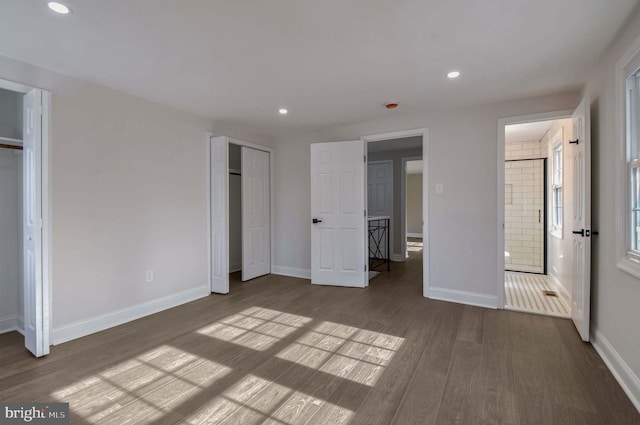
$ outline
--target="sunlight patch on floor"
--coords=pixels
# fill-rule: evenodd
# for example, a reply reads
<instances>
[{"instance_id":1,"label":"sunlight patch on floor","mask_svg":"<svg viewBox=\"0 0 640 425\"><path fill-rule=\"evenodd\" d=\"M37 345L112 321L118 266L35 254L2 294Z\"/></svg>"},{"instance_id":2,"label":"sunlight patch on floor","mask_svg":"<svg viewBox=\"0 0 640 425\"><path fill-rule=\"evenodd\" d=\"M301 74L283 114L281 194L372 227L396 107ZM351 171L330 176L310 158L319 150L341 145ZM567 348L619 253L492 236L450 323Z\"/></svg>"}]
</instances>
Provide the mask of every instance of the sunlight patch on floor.
<instances>
[{"instance_id":1,"label":"sunlight patch on floor","mask_svg":"<svg viewBox=\"0 0 640 425\"><path fill-rule=\"evenodd\" d=\"M422 252L423 250L423 241L412 241L408 240L407 243L407 251L412 252Z\"/></svg>"},{"instance_id":2,"label":"sunlight patch on floor","mask_svg":"<svg viewBox=\"0 0 640 425\"><path fill-rule=\"evenodd\" d=\"M240 313L229 316L217 322L199 329L197 333L260 351L268 349L281 340L311 321L310 318L257 307L252 307Z\"/></svg>"},{"instance_id":3,"label":"sunlight patch on floor","mask_svg":"<svg viewBox=\"0 0 640 425\"><path fill-rule=\"evenodd\" d=\"M52 396L57 400L70 403L71 411L91 422L102 421L122 424L131 423L150 423L162 417L173 418L172 409L200 392L209 385L226 375L232 370L228 367L167 345L162 345L77 382L53 392Z\"/></svg>"},{"instance_id":4,"label":"sunlight patch on floor","mask_svg":"<svg viewBox=\"0 0 640 425\"><path fill-rule=\"evenodd\" d=\"M278 353L276 357L283 359L339 377L370 386L374 385L378 378L402 344L403 338L388 335L331 322L323 322ZM352 372L357 369L358 373L353 375Z\"/></svg>"}]
</instances>

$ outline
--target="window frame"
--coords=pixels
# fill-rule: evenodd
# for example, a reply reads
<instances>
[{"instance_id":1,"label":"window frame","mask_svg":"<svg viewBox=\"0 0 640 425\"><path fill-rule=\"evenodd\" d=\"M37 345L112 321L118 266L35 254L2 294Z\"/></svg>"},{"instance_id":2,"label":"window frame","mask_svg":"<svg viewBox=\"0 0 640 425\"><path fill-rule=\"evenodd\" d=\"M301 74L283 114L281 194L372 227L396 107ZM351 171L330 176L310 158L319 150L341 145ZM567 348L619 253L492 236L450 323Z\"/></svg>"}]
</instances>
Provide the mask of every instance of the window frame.
<instances>
[{"instance_id":1,"label":"window frame","mask_svg":"<svg viewBox=\"0 0 640 425\"><path fill-rule=\"evenodd\" d=\"M617 202L618 214L617 236L618 268L640 279L640 236L637 232L637 226L633 222L636 213L633 209L634 193L633 170L640 167L640 38L638 38L633 45L616 65L618 125L620 153L620 181L617 192L618 196Z\"/></svg>"}]
</instances>

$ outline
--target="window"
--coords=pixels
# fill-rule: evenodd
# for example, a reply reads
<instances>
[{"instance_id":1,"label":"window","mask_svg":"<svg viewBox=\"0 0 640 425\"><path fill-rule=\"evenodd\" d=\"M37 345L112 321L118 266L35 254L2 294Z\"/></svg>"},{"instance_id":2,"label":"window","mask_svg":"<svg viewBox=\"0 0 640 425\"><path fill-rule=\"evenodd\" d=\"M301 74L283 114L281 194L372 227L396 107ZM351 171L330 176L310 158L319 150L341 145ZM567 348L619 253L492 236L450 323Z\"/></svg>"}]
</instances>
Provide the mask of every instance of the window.
<instances>
[{"instance_id":1,"label":"window","mask_svg":"<svg viewBox=\"0 0 640 425\"><path fill-rule=\"evenodd\" d=\"M640 278L640 49L636 51L626 63L626 65L617 70L624 83L624 95L620 101L622 107L624 125L621 129L624 149L624 158L622 187L625 188L620 192L623 197L618 201L621 208L620 221L625 224L619 227L624 233L618 233L618 244L619 248L618 255L619 261L617 265L620 269Z\"/></svg>"},{"instance_id":2,"label":"window","mask_svg":"<svg viewBox=\"0 0 640 425\"><path fill-rule=\"evenodd\" d=\"M627 248L630 254L640 257L640 142L638 139L638 127L640 123L640 69L636 69L627 77L626 86L626 124L627 154L629 190L629 227L628 229L629 241Z\"/></svg>"},{"instance_id":3,"label":"window","mask_svg":"<svg viewBox=\"0 0 640 425\"><path fill-rule=\"evenodd\" d=\"M552 224L552 232L557 232L556 236L562 237L561 236L563 221L563 154L562 143L560 143L553 148L552 163Z\"/></svg>"}]
</instances>

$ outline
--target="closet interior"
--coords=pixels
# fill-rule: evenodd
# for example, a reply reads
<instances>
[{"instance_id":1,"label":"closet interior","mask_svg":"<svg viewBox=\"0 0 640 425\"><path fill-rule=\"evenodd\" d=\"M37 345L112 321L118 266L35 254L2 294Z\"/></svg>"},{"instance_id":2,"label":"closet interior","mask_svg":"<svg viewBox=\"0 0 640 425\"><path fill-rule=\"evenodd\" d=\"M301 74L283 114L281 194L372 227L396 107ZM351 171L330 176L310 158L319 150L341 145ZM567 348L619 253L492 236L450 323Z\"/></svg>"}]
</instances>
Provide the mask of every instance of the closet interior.
<instances>
[{"instance_id":1,"label":"closet interior","mask_svg":"<svg viewBox=\"0 0 640 425\"><path fill-rule=\"evenodd\" d=\"M23 290L23 248L22 244L23 176L22 136L23 128L23 94L7 90L0 89L0 333L15 331L23 332L24 303Z\"/></svg>"},{"instance_id":2,"label":"closet interior","mask_svg":"<svg viewBox=\"0 0 640 425\"><path fill-rule=\"evenodd\" d=\"M229 143L229 148L229 273L234 273L242 270L242 155L241 146Z\"/></svg>"}]
</instances>

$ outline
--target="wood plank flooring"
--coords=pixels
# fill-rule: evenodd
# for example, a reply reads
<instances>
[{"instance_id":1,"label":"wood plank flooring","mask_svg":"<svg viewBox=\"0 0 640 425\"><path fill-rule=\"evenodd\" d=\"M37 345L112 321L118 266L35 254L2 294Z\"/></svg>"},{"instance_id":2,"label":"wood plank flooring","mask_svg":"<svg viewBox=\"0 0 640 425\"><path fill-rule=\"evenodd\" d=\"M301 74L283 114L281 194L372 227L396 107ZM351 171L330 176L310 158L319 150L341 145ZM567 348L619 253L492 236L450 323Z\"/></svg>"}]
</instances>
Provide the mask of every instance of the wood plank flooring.
<instances>
[{"instance_id":1,"label":"wood plank flooring","mask_svg":"<svg viewBox=\"0 0 640 425\"><path fill-rule=\"evenodd\" d=\"M0 335L0 401L69 401L73 424L332 424L504 424L640 424L640 416L590 344L581 342L570 321L509 311L499 311L424 299L421 295L421 252L415 250L406 264L393 263L392 272L383 272L366 290L312 286L308 281L271 275L245 283L233 282L229 296L216 295L52 348L50 356L34 359L24 349L21 335L14 333Z\"/></svg>"}]
</instances>

